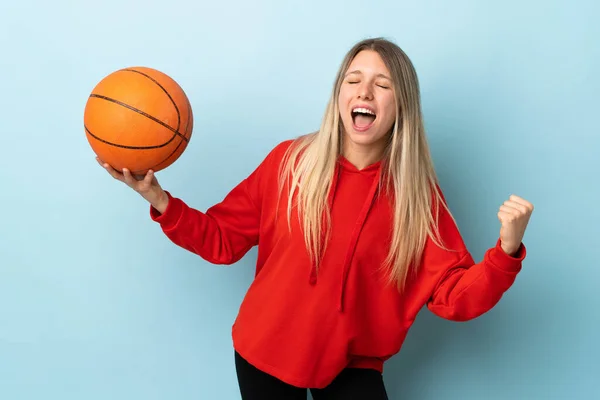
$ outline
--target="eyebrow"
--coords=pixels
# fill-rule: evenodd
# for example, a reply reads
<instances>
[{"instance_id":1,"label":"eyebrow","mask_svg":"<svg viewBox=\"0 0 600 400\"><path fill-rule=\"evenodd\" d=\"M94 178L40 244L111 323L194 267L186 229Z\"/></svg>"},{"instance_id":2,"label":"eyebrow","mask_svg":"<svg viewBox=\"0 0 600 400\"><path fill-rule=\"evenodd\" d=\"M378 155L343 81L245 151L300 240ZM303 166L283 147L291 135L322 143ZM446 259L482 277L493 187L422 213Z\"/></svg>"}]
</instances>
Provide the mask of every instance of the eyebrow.
<instances>
[{"instance_id":1,"label":"eyebrow","mask_svg":"<svg viewBox=\"0 0 600 400\"><path fill-rule=\"evenodd\" d=\"M355 74L361 74L362 76L362 72L359 70L356 70L348 72L345 76L346 78L348 75ZM381 73L376 75L376 76L382 78L392 81L392 79L384 74Z\"/></svg>"}]
</instances>

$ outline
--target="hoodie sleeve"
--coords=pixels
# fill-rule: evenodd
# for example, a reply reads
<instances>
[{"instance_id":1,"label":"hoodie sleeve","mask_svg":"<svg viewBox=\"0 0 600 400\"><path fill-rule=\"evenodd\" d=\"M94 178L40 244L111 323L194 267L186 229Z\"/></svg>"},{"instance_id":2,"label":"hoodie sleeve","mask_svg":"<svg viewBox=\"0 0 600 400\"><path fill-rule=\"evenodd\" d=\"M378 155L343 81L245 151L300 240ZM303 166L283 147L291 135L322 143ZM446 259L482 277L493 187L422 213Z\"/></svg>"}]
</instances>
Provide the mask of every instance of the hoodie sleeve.
<instances>
[{"instance_id":1,"label":"hoodie sleeve","mask_svg":"<svg viewBox=\"0 0 600 400\"><path fill-rule=\"evenodd\" d=\"M160 214L154 207L150 206L150 215L153 221L157 222L166 236L175 244L198 255L207 261L214 264L232 264L238 261L254 246L258 244L259 238L261 213L262 195L269 180L274 165L282 146L278 145L252 173L229 192L222 201L214 205L204 212L190 207L182 200L173 196L168 191L169 203L164 213Z\"/></svg>"},{"instance_id":2,"label":"hoodie sleeve","mask_svg":"<svg viewBox=\"0 0 600 400\"><path fill-rule=\"evenodd\" d=\"M424 258L424 268L432 272L436 278L436 283L427 304L428 309L440 317L455 321L466 321L477 317L487 312L498 303L506 291L511 287L522 267L522 262L527 254L523 243L515 255L507 255L501 247L500 238L496 241L495 245L487 250L481 262L476 263L467 249L456 225L448 212L442 207L439 217L439 228L446 250L430 242L426 244L427 249Z\"/></svg>"}]
</instances>

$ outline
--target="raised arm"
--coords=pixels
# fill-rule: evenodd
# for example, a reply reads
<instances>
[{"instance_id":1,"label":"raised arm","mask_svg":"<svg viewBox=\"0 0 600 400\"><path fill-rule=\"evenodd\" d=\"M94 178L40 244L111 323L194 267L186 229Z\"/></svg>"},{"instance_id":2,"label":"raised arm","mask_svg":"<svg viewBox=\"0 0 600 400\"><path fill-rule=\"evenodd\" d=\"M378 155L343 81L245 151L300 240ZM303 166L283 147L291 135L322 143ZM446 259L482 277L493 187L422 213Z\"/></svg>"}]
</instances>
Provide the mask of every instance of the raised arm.
<instances>
[{"instance_id":1,"label":"raised arm","mask_svg":"<svg viewBox=\"0 0 600 400\"><path fill-rule=\"evenodd\" d=\"M447 246L458 251L444 250L429 242L423 266L436 274L439 278L426 305L432 312L443 318L456 321L466 321L477 317L488 311L497 304L507 290L511 287L522 267L522 262L526 255L526 248L521 241L533 207L529 203L517 196L513 196L500 207L498 215L501 224L500 235L494 246L486 251L482 261L476 263L464 244L457 227L447 212L442 208L440 212L440 232Z\"/></svg>"}]
</instances>

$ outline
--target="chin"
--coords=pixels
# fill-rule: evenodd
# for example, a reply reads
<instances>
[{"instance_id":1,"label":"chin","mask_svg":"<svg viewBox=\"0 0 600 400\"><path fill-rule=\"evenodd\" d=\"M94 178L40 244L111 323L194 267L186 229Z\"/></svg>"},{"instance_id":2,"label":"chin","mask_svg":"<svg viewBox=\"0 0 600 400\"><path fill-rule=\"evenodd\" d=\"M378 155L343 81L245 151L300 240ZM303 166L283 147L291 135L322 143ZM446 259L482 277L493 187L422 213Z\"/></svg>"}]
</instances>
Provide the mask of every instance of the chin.
<instances>
[{"instance_id":1,"label":"chin","mask_svg":"<svg viewBox=\"0 0 600 400\"><path fill-rule=\"evenodd\" d=\"M365 146L373 145L379 143L383 139L385 135L380 134L376 126L372 126L369 130L365 131L358 131L352 128L348 130L349 129L344 129L344 136L348 139L353 143L358 145Z\"/></svg>"},{"instance_id":2,"label":"chin","mask_svg":"<svg viewBox=\"0 0 600 400\"><path fill-rule=\"evenodd\" d=\"M353 143L357 145L366 146L372 145L378 142L377 138L372 136L360 135L352 134L350 135L346 135L347 138Z\"/></svg>"}]
</instances>

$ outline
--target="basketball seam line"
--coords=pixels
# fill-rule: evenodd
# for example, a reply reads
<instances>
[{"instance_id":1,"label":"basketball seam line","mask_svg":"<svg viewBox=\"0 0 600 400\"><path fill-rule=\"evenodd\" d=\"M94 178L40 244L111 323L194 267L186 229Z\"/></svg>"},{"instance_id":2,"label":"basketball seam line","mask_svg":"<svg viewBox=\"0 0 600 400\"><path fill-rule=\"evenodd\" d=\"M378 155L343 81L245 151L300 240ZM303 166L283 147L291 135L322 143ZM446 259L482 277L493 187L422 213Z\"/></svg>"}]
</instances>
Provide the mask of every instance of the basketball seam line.
<instances>
[{"instance_id":1,"label":"basketball seam line","mask_svg":"<svg viewBox=\"0 0 600 400\"><path fill-rule=\"evenodd\" d=\"M177 152L180 147L184 142L182 139L179 143L171 153L164 159L149 169L154 169L162 164L166 162ZM189 127L190 127L191 106L188 101L187 107L188 111L188 116L184 132L184 137L187 137Z\"/></svg>"},{"instance_id":2,"label":"basketball seam line","mask_svg":"<svg viewBox=\"0 0 600 400\"><path fill-rule=\"evenodd\" d=\"M128 149L138 150L155 149L164 147L172 142L176 136L174 135L166 142L159 145L147 146L131 146L110 142L95 135L84 125L84 128L87 133L95 139L108 145L121 148Z\"/></svg>"},{"instance_id":3,"label":"basketball seam line","mask_svg":"<svg viewBox=\"0 0 600 400\"><path fill-rule=\"evenodd\" d=\"M104 100L114 103L129 109L143 116L148 118L164 127L168 129L176 135L187 141L188 139L177 130L162 121L159 120L155 117L146 113L145 112L127 104L112 98L98 94L92 93L90 97L98 98Z\"/></svg>"},{"instance_id":4,"label":"basketball seam line","mask_svg":"<svg viewBox=\"0 0 600 400\"><path fill-rule=\"evenodd\" d=\"M178 119L177 126L177 132L181 126L181 120L180 111L177 105L177 104L166 89L166 88L162 86L159 82L152 77L145 73L132 68L124 68L126 69L122 69L122 71L132 72L137 73L147 78L157 85L167 96L169 98L173 105L177 114Z\"/></svg>"}]
</instances>

